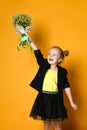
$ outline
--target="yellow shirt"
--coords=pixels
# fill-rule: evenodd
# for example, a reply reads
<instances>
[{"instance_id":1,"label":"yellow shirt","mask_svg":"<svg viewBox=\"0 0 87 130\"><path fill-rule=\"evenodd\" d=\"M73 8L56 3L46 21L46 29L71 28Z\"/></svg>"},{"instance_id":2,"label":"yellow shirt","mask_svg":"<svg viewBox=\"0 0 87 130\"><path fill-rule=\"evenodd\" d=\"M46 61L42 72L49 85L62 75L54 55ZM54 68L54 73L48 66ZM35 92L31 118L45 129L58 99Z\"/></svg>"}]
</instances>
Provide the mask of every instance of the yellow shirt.
<instances>
[{"instance_id":1,"label":"yellow shirt","mask_svg":"<svg viewBox=\"0 0 87 130\"><path fill-rule=\"evenodd\" d=\"M57 75L57 70L53 70L49 69L46 74L44 79L42 89L43 91L54 92L58 92L57 81L58 83L57 78L58 80Z\"/></svg>"}]
</instances>

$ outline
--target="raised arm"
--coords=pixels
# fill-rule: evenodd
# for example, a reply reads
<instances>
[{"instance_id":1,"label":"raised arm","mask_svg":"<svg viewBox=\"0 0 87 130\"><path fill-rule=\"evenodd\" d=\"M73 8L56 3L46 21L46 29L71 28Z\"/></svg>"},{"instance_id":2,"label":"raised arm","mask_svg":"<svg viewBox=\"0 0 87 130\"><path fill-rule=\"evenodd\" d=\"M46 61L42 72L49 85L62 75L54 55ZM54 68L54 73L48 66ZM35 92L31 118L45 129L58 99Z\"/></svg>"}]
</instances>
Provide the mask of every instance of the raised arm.
<instances>
[{"instance_id":1,"label":"raised arm","mask_svg":"<svg viewBox=\"0 0 87 130\"><path fill-rule=\"evenodd\" d=\"M29 38L31 42L30 43L31 48L35 51L34 52L38 65L40 66L44 64L44 62L45 64L47 60L44 58L42 53L35 43L34 43L30 37Z\"/></svg>"},{"instance_id":2,"label":"raised arm","mask_svg":"<svg viewBox=\"0 0 87 130\"><path fill-rule=\"evenodd\" d=\"M38 50L38 48L35 43L34 43L30 37L29 38L31 42L30 45L33 50Z\"/></svg>"}]
</instances>

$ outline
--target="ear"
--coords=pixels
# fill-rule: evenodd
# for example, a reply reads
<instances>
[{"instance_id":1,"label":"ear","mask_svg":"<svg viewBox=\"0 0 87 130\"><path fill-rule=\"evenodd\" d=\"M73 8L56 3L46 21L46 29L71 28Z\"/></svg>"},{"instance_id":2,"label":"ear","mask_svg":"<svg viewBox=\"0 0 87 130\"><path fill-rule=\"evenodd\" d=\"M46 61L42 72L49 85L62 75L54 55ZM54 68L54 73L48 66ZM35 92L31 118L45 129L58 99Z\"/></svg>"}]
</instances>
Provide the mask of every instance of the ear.
<instances>
[{"instance_id":1,"label":"ear","mask_svg":"<svg viewBox=\"0 0 87 130\"><path fill-rule=\"evenodd\" d=\"M59 60L58 58L58 63L61 63L63 59L61 57Z\"/></svg>"}]
</instances>

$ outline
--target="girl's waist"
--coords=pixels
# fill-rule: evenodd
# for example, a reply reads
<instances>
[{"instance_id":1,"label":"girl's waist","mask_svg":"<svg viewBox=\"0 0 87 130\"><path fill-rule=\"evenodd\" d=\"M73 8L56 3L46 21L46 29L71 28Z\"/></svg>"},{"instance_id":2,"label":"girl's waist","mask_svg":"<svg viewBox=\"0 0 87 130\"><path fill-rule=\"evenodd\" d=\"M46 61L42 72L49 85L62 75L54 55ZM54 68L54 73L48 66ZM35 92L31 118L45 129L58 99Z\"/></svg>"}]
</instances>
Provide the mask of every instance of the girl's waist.
<instances>
[{"instance_id":1,"label":"girl's waist","mask_svg":"<svg viewBox=\"0 0 87 130\"><path fill-rule=\"evenodd\" d=\"M46 91L42 90L42 93L49 94L58 94L58 92Z\"/></svg>"}]
</instances>

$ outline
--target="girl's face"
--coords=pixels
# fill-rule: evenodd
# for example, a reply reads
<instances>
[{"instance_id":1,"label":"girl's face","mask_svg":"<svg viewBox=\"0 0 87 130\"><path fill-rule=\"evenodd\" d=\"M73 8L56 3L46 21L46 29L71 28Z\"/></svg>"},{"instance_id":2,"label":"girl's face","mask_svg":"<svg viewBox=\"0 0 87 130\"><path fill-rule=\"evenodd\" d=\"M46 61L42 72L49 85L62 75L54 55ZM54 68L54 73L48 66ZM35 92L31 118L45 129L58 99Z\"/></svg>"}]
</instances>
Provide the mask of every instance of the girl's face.
<instances>
[{"instance_id":1,"label":"girl's face","mask_svg":"<svg viewBox=\"0 0 87 130\"><path fill-rule=\"evenodd\" d=\"M60 61L61 63L62 59L60 55L60 50L56 48L51 48L49 51L48 55L47 60L50 65L57 65Z\"/></svg>"}]
</instances>

